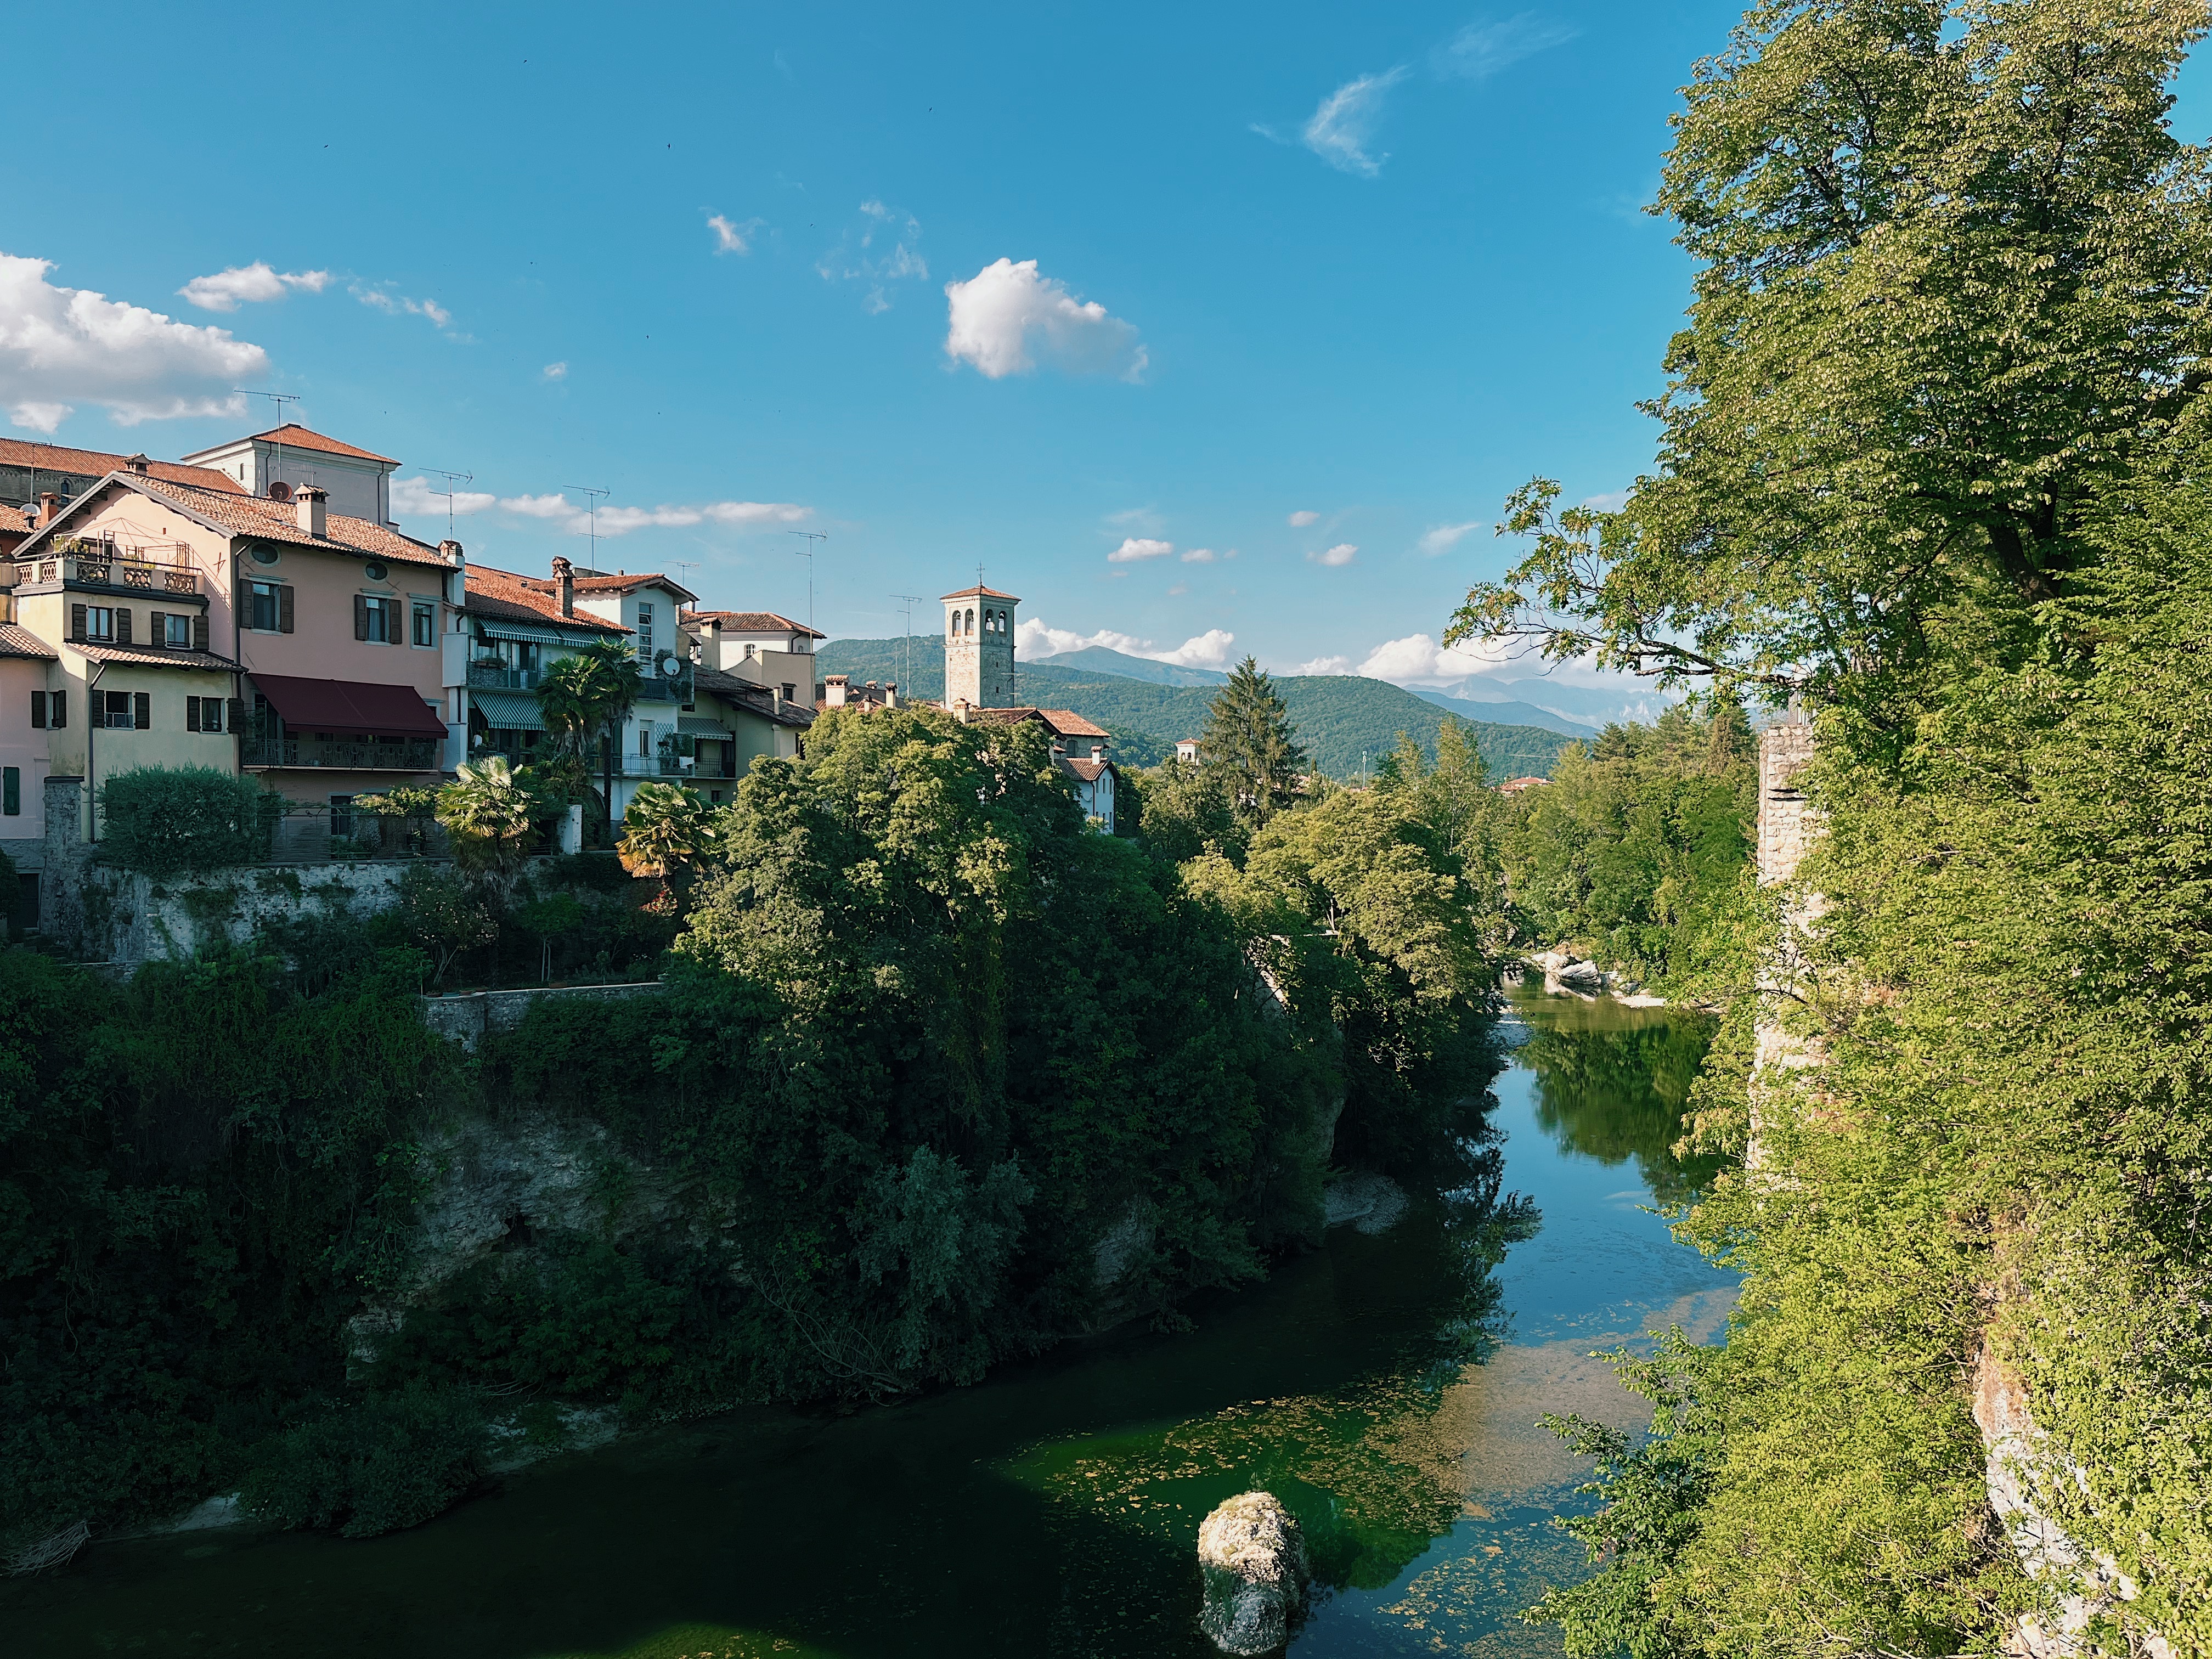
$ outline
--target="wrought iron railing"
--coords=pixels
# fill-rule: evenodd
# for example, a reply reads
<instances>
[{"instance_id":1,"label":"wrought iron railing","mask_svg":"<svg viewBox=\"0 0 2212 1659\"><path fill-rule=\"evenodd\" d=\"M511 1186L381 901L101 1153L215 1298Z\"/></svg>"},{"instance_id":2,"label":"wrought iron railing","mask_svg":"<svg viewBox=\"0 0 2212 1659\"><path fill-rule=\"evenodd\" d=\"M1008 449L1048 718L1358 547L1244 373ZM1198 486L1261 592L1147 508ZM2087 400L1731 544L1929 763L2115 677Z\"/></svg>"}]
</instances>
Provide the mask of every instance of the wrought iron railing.
<instances>
[{"instance_id":1,"label":"wrought iron railing","mask_svg":"<svg viewBox=\"0 0 2212 1659\"><path fill-rule=\"evenodd\" d=\"M641 677L639 700L644 702L669 702L688 704L695 699L694 679L690 666L687 665L678 675L669 677L649 673Z\"/></svg>"},{"instance_id":2,"label":"wrought iron railing","mask_svg":"<svg viewBox=\"0 0 2212 1659\"><path fill-rule=\"evenodd\" d=\"M514 667L501 661L471 661L467 666L467 683L471 688L535 691L544 682L544 670Z\"/></svg>"},{"instance_id":3,"label":"wrought iron railing","mask_svg":"<svg viewBox=\"0 0 2212 1659\"><path fill-rule=\"evenodd\" d=\"M442 740L424 738L391 741L318 740L293 738L276 739L248 738L242 743L240 765L246 767L282 768L312 768L363 771L423 772L441 769Z\"/></svg>"}]
</instances>

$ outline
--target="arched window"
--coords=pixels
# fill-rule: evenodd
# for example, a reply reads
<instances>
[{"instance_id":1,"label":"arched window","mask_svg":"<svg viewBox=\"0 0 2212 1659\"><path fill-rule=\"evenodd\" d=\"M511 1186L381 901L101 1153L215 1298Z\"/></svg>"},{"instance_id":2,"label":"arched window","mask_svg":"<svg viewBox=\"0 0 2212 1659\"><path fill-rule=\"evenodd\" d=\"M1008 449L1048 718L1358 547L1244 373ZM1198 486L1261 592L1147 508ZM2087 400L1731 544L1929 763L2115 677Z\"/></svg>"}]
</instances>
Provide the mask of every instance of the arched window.
<instances>
[{"instance_id":1,"label":"arched window","mask_svg":"<svg viewBox=\"0 0 2212 1659\"><path fill-rule=\"evenodd\" d=\"M975 626L975 617L974 610L970 608L965 612L965 630L970 636L974 635Z\"/></svg>"}]
</instances>

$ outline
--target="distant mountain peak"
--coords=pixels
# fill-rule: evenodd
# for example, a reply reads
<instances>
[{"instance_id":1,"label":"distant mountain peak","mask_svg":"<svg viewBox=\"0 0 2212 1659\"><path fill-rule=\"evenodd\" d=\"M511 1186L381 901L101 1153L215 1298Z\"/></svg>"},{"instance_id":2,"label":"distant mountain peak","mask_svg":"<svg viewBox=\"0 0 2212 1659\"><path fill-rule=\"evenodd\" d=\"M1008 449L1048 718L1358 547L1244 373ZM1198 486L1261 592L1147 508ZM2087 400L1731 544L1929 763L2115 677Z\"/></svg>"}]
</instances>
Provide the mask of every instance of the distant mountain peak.
<instances>
[{"instance_id":1,"label":"distant mountain peak","mask_svg":"<svg viewBox=\"0 0 2212 1659\"><path fill-rule=\"evenodd\" d=\"M1162 662L1151 659L1136 657L1103 647L1095 646L1025 660L1036 664L1117 676L1159 684L1179 685L1214 685L1225 684L1230 676L1219 671Z\"/></svg>"}]
</instances>

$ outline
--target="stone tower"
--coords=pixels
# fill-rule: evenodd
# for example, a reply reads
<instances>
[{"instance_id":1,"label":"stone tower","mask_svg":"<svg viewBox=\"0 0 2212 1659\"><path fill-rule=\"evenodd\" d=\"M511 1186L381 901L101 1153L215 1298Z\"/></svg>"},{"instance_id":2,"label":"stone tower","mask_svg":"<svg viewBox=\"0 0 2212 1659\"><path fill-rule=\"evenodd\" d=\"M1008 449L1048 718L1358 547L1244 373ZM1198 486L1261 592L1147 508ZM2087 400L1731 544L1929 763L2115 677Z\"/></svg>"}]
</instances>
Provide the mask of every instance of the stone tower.
<instances>
[{"instance_id":1,"label":"stone tower","mask_svg":"<svg viewBox=\"0 0 2212 1659\"><path fill-rule=\"evenodd\" d=\"M977 708L1014 707L1015 688L1014 641L1016 597L979 585L943 597L945 611L945 705L949 710L963 701Z\"/></svg>"}]
</instances>

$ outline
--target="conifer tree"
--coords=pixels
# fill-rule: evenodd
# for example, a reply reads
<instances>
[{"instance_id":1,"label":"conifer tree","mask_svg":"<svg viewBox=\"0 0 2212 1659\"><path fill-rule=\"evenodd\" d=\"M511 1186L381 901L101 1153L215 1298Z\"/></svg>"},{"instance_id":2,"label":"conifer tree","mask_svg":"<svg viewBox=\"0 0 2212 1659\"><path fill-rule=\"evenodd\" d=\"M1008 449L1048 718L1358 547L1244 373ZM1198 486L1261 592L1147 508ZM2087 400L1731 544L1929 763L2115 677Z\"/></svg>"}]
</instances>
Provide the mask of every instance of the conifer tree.
<instances>
[{"instance_id":1,"label":"conifer tree","mask_svg":"<svg viewBox=\"0 0 2212 1659\"><path fill-rule=\"evenodd\" d=\"M1200 747L1202 760L1225 775L1239 815L1261 825L1289 804L1309 757L1298 743L1285 705L1269 676L1248 655L1213 700Z\"/></svg>"}]
</instances>

